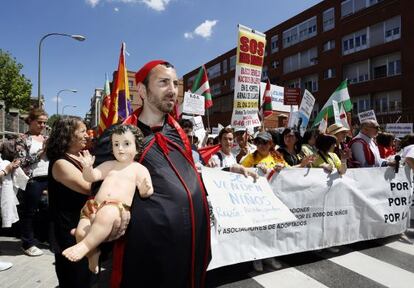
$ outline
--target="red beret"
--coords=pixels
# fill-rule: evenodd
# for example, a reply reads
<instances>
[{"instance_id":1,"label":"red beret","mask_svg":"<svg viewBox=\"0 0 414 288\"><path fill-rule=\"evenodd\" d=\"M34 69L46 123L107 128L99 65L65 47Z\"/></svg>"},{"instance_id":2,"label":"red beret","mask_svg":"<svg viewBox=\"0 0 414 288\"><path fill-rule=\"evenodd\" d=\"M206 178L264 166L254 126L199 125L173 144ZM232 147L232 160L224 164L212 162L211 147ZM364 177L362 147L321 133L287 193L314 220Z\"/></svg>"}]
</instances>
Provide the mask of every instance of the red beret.
<instances>
[{"instance_id":1,"label":"red beret","mask_svg":"<svg viewBox=\"0 0 414 288\"><path fill-rule=\"evenodd\" d=\"M160 64L168 63L167 61L161 60L154 60L147 63L135 74L136 84L137 84L144 81L148 75L151 70L156 66Z\"/></svg>"}]
</instances>

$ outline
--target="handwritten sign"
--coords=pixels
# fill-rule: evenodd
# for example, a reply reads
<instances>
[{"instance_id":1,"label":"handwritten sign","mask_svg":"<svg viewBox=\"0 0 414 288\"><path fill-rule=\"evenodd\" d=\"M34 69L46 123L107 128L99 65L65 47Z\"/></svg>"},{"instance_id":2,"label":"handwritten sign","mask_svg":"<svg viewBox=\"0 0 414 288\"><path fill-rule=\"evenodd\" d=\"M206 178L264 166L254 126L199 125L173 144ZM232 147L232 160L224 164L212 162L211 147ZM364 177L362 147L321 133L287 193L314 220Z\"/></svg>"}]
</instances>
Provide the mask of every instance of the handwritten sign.
<instances>
[{"instance_id":1,"label":"handwritten sign","mask_svg":"<svg viewBox=\"0 0 414 288\"><path fill-rule=\"evenodd\" d=\"M372 120L377 121L376 117L375 112L374 110L369 110L364 112L358 113L358 117L361 124L364 121L368 120Z\"/></svg>"},{"instance_id":2,"label":"handwritten sign","mask_svg":"<svg viewBox=\"0 0 414 288\"><path fill-rule=\"evenodd\" d=\"M219 226L222 227L253 227L296 220L295 216L288 209L273 193L266 178L262 177L255 183L252 178L246 178L244 175L232 173L210 168L203 168L202 173L203 180L213 207L213 212Z\"/></svg>"},{"instance_id":3,"label":"handwritten sign","mask_svg":"<svg viewBox=\"0 0 414 288\"><path fill-rule=\"evenodd\" d=\"M188 92L185 92L184 96L183 105L183 113L198 115L204 115L205 113L205 101L204 96Z\"/></svg>"}]
</instances>

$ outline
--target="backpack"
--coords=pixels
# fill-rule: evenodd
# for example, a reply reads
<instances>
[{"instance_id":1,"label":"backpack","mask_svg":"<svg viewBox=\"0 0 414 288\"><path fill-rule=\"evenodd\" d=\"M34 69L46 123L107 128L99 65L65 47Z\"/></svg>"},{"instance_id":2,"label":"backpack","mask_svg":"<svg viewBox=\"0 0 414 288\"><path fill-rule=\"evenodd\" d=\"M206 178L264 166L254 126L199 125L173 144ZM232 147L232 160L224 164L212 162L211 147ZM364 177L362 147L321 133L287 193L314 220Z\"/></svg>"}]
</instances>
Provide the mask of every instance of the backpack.
<instances>
[{"instance_id":1,"label":"backpack","mask_svg":"<svg viewBox=\"0 0 414 288\"><path fill-rule=\"evenodd\" d=\"M353 144L357 142L362 144L365 157L365 158L367 162L370 166L374 165L375 161L375 157L368 144L364 139L360 138L354 138L348 143L348 147L351 148ZM359 168L361 167L361 163L352 157L347 160L347 164L348 168Z\"/></svg>"}]
</instances>

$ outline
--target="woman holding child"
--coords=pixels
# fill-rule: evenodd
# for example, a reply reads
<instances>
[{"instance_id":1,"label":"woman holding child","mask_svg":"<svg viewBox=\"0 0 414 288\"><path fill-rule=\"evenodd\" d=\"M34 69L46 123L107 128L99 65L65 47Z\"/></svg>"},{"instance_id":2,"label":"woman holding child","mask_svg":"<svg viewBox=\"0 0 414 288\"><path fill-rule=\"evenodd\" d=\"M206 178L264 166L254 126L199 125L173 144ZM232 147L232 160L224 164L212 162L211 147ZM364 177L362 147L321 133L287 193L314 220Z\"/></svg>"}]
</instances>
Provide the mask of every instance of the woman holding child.
<instances>
[{"instance_id":1,"label":"woman holding child","mask_svg":"<svg viewBox=\"0 0 414 288\"><path fill-rule=\"evenodd\" d=\"M88 260L84 259L78 262L72 262L67 259L61 254L64 249L76 244L75 237L71 235L70 231L77 226L80 216L80 211L90 195L90 183L84 180L82 176L82 167L79 161L80 153L86 146L88 137L86 126L79 117L66 117L57 120L53 127L50 137L47 142L46 153L49 160L48 182L49 202L51 216L54 221L54 232L56 241L54 249L55 255L55 268L59 283L59 287L63 288L68 287L90 287L92 274L88 268Z\"/></svg>"}]
</instances>

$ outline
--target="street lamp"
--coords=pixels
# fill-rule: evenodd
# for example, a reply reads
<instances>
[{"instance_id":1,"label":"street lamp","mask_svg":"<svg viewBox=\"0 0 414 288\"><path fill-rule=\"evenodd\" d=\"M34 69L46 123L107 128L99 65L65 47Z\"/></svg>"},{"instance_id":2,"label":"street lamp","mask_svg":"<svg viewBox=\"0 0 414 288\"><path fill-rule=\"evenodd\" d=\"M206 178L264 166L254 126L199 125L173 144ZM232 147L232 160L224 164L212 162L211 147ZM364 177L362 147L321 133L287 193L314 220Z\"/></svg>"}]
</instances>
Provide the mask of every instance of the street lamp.
<instances>
[{"instance_id":1,"label":"street lamp","mask_svg":"<svg viewBox=\"0 0 414 288\"><path fill-rule=\"evenodd\" d=\"M57 94L56 99L56 114L59 115L59 99L60 99L59 97L60 93L64 92L68 92L77 93L77 90L73 89L64 89L60 90Z\"/></svg>"},{"instance_id":2,"label":"street lamp","mask_svg":"<svg viewBox=\"0 0 414 288\"><path fill-rule=\"evenodd\" d=\"M64 109L67 107L71 107L74 108L78 107L75 105L64 105L62 108L62 113L60 114L65 115L64 113Z\"/></svg>"},{"instance_id":3,"label":"street lamp","mask_svg":"<svg viewBox=\"0 0 414 288\"><path fill-rule=\"evenodd\" d=\"M40 109L41 105L41 49L43 40L50 36L62 36L69 37L78 41L84 41L86 38L83 36L74 34L74 35L62 33L51 33L44 35L41 39L39 43L38 50L38 106Z\"/></svg>"}]
</instances>

